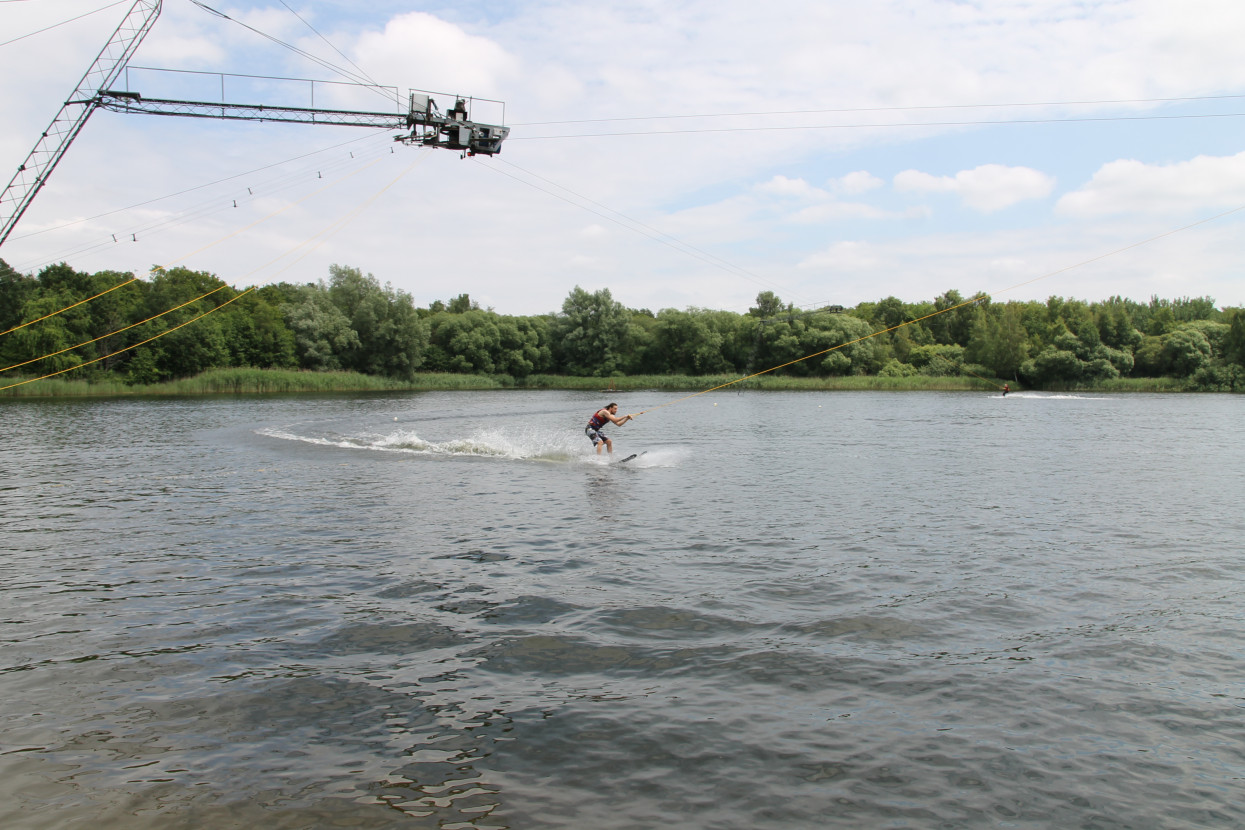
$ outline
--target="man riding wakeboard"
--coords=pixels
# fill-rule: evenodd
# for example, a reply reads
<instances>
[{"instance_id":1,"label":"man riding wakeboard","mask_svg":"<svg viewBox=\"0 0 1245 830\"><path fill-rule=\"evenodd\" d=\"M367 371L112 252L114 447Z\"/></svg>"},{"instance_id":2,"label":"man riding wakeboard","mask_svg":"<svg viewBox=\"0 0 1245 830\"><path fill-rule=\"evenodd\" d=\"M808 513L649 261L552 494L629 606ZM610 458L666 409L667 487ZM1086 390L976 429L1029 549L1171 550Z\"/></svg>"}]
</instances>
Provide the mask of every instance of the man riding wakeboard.
<instances>
[{"instance_id":1,"label":"man riding wakeboard","mask_svg":"<svg viewBox=\"0 0 1245 830\"><path fill-rule=\"evenodd\" d=\"M618 404L612 402L606 406L596 411L589 421L585 431L596 449L596 453L600 454L603 445L612 455L612 440L603 434L602 430L609 422L619 426L635 418L634 413L622 416L617 416Z\"/></svg>"}]
</instances>

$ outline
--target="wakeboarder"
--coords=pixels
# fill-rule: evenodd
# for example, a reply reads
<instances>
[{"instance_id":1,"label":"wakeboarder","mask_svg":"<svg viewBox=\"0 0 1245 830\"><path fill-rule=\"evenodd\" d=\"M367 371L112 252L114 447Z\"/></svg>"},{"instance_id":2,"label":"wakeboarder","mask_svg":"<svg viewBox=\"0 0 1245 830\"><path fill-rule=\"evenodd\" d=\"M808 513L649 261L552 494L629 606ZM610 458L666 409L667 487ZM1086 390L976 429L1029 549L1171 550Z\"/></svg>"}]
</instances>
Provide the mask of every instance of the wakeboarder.
<instances>
[{"instance_id":1,"label":"wakeboarder","mask_svg":"<svg viewBox=\"0 0 1245 830\"><path fill-rule=\"evenodd\" d=\"M585 431L596 449L596 453L601 454L602 445L612 454L612 441L601 431L609 422L619 426L635 418L634 414L618 416L618 404L612 402L606 406L596 411L589 421Z\"/></svg>"}]
</instances>

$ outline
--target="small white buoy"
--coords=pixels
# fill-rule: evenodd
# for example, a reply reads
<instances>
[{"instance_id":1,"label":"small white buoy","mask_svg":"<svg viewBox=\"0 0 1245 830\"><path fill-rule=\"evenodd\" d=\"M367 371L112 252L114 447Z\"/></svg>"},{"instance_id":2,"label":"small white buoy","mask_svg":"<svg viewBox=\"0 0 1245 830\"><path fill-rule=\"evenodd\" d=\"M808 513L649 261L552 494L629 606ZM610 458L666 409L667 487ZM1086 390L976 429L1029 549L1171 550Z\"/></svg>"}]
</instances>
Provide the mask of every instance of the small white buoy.
<instances>
[{"instance_id":1,"label":"small white buoy","mask_svg":"<svg viewBox=\"0 0 1245 830\"><path fill-rule=\"evenodd\" d=\"M398 422L398 418L396 415L394 418L395 423L397 420Z\"/></svg>"}]
</instances>

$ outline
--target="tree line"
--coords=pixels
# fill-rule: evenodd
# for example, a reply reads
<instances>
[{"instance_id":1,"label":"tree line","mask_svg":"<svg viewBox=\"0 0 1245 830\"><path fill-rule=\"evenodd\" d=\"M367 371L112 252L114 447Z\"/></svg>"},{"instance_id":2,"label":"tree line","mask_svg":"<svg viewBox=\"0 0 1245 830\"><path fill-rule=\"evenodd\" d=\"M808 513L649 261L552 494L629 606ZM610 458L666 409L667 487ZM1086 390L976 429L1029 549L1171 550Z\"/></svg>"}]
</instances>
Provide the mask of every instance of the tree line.
<instances>
[{"instance_id":1,"label":"tree line","mask_svg":"<svg viewBox=\"0 0 1245 830\"><path fill-rule=\"evenodd\" d=\"M410 295L350 266L330 266L328 280L302 284L280 283L238 293L212 274L180 268L161 269L81 305L67 308L133 277L110 270L86 274L59 263L31 276L18 273L0 260L0 332L69 309L0 337L0 364L30 377L78 367L82 376L145 384L189 376L217 367L291 368L350 371L406 379L423 372L478 373L520 380L534 373L585 376L747 374L779 366L777 373L797 376L874 375L972 375L1017 381L1034 388L1063 388L1128 377L1177 377L1190 389L1234 391L1245 386L1245 308L1218 308L1210 297L1140 302L1118 297L1096 303L1051 296L1045 301L996 302L982 293L966 298L953 289L929 301L906 302L894 297L843 307L800 310L766 290L745 314L699 308L650 310L626 308L606 289L590 292L575 286L557 313L510 317L481 307L466 294L418 308Z\"/></svg>"}]
</instances>

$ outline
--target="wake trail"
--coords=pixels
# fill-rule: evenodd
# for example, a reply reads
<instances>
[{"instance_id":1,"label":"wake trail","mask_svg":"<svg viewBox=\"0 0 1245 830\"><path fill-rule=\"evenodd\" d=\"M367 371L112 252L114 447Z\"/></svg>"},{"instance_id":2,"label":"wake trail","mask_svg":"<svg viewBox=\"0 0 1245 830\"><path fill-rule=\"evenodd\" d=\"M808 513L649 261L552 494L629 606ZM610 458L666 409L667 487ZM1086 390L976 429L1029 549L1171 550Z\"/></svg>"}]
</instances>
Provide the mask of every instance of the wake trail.
<instances>
[{"instance_id":1,"label":"wake trail","mask_svg":"<svg viewBox=\"0 0 1245 830\"><path fill-rule=\"evenodd\" d=\"M478 430L465 437L453 437L443 440L427 440L411 429L397 429L387 432L368 432L351 435L309 431L292 426L260 428L256 434L275 439L346 449L424 456L486 458L554 463L611 464L609 456L596 456L581 434L562 430L522 430L488 429ZM659 458L660 451L636 459L632 464L650 457ZM666 466L650 462L645 466Z\"/></svg>"}]
</instances>

